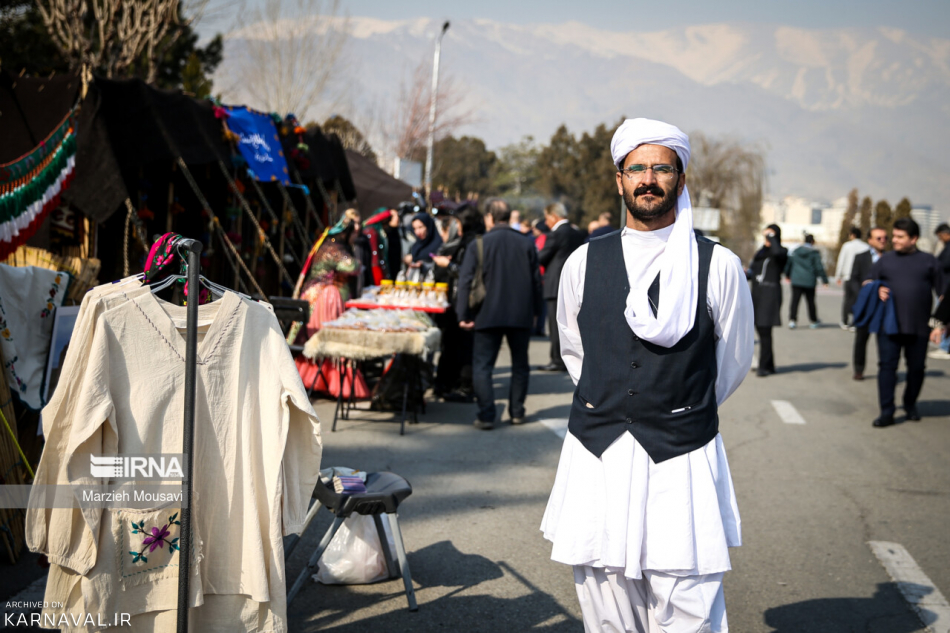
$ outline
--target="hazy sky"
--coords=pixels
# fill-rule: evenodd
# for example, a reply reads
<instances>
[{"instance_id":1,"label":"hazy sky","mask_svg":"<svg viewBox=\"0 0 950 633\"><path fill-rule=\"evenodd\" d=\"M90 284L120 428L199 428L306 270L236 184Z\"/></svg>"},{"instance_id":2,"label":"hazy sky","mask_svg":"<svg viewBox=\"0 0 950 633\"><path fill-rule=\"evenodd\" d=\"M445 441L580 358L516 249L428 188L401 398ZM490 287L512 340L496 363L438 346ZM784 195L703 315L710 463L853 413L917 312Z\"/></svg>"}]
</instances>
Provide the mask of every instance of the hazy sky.
<instances>
[{"instance_id":1,"label":"hazy sky","mask_svg":"<svg viewBox=\"0 0 950 633\"><path fill-rule=\"evenodd\" d=\"M481 18L510 23L558 23L578 21L600 28L621 31L657 31L686 25L725 22L766 23L811 28L872 27L883 26L903 29L913 34L950 39L950 0L704 0L583 0L482 0L478 2L451 0L341 0L345 9L351 16L365 16L390 20L423 17L439 19L468 19ZM203 35L227 29L233 20L226 8L198 28ZM263 5L264 0L243 0L247 9ZM282 0L290 7L296 0ZM229 0L221 6L234 7Z\"/></svg>"},{"instance_id":2,"label":"hazy sky","mask_svg":"<svg viewBox=\"0 0 950 633\"><path fill-rule=\"evenodd\" d=\"M466 19L481 18L514 23L559 23L575 20L601 28L615 30L655 31L677 26L719 22L773 23L808 28L828 28L878 26L897 27L920 35L950 38L950 0L810 0L781 1L771 0L626 0L545 1L539 0L482 0L478 2L461 2L449 0L342 0L350 15L394 19L421 17Z\"/></svg>"}]
</instances>

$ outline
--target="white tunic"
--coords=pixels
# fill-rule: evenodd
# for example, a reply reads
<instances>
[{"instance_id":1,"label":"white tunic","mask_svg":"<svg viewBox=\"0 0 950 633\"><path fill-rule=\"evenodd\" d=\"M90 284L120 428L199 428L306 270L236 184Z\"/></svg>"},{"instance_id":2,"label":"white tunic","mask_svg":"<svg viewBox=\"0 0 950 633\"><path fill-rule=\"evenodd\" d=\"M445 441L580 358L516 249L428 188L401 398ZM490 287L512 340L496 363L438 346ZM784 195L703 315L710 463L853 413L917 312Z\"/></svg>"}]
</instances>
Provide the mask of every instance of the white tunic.
<instances>
[{"instance_id":1,"label":"white tunic","mask_svg":"<svg viewBox=\"0 0 950 633\"><path fill-rule=\"evenodd\" d=\"M565 564L622 568L626 577L641 579L643 569L686 575L721 573L731 568L727 548L741 545L741 524L721 435L700 448L656 465L632 434L624 432L598 459L571 434L566 434L555 481L541 525L545 538L553 542L552 559ZM750 369L754 346L752 299L739 258L722 246L713 250L707 286L707 308L715 326L718 374L716 384L717 403L721 405L740 384ZM575 384L579 381L584 355L577 319L583 300L588 245L581 246L566 260L560 279L557 316L563 360ZM673 227L642 233L625 227L620 237L631 292L646 292L656 273L652 266L663 251Z\"/></svg>"},{"instance_id":2,"label":"white tunic","mask_svg":"<svg viewBox=\"0 0 950 633\"><path fill-rule=\"evenodd\" d=\"M311 491L318 477L321 448L320 429L276 320L267 308L228 293L219 301L199 308L198 382L194 453L194 555L191 606L200 606L201 631L286 631L286 597L282 537L302 530ZM47 406L50 440L36 475L47 483L86 483L80 464L89 464L91 455L156 454L180 451L182 430L185 308L158 301L147 288L130 292L110 310L86 307L98 314L94 329L83 317L84 328L73 335L90 339L73 341L82 358L70 361L59 389L68 389ZM88 612L140 614L174 610L177 605L177 555L170 543L177 540L178 508L155 507L146 511L123 509L43 512L32 508L26 524L30 549L46 552L54 566L46 593ZM167 528L169 547L145 548L144 535ZM216 616L226 611L232 620ZM147 630L142 622L132 628Z\"/></svg>"}]
</instances>

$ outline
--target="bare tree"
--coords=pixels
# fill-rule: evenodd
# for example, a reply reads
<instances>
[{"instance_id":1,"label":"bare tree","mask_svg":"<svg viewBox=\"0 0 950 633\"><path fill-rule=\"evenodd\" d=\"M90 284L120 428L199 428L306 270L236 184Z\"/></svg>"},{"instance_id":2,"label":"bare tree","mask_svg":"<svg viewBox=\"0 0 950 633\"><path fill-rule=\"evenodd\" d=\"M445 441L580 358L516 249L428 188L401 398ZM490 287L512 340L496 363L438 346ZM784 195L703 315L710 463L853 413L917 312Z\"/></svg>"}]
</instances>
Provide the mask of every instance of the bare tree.
<instances>
[{"instance_id":1,"label":"bare tree","mask_svg":"<svg viewBox=\"0 0 950 633\"><path fill-rule=\"evenodd\" d=\"M723 240L744 262L751 257L760 221L760 214L765 186L765 162L764 149L754 145L746 145L732 138L711 138L700 132L690 133L691 156L688 168L688 183L693 204L699 206L707 206L720 209L722 228L720 233Z\"/></svg>"},{"instance_id":2,"label":"bare tree","mask_svg":"<svg viewBox=\"0 0 950 633\"><path fill-rule=\"evenodd\" d=\"M196 3L190 18L181 18L181 0L37 0L37 7L54 43L68 60L73 71L98 69L108 77L120 76L144 58L147 82L153 83L157 76L159 61L176 42L184 26L193 24L200 16L206 1Z\"/></svg>"},{"instance_id":3,"label":"bare tree","mask_svg":"<svg viewBox=\"0 0 950 633\"><path fill-rule=\"evenodd\" d=\"M414 70L409 84L403 82L399 91L398 106L384 132L396 157L403 158L418 158L426 143L431 94L431 63L425 58ZM463 126L475 122L477 119L464 91L452 75L443 75L440 79L437 104L439 112L434 131L435 140L439 140L452 134Z\"/></svg>"},{"instance_id":4,"label":"bare tree","mask_svg":"<svg viewBox=\"0 0 950 633\"><path fill-rule=\"evenodd\" d=\"M335 84L347 73L346 46L350 29L349 17L341 14L341 0L265 0L263 7L250 13L250 17L233 37L245 39L246 53L238 65L241 86L247 90L256 107L282 114L293 113L301 120L328 114L334 110L342 94L334 94Z\"/></svg>"}]
</instances>

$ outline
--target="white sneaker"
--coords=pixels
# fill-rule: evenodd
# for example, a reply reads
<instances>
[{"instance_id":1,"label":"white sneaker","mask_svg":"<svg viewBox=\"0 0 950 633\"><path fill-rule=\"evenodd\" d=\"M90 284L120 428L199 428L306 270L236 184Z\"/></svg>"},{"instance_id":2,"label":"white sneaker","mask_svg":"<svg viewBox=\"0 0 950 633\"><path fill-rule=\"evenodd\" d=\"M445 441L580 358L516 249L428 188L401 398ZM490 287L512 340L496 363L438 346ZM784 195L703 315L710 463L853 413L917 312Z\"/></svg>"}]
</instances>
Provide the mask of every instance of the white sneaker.
<instances>
[{"instance_id":1,"label":"white sneaker","mask_svg":"<svg viewBox=\"0 0 950 633\"><path fill-rule=\"evenodd\" d=\"M950 352L945 351L941 349L937 349L928 353L928 358L934 359L945 360L950 360Z\"/></svg>"},{"instance_id":2,"label":"white sneaker","mask_svg":"<svg viewBox=\"0 0 950 633\"><path fill-rule=\"evenodd\" d=\"M850 329L847 323L841 322L839 322L839 327L843 330L848 330Z\"/></svg>"},{"instance_id":3,"label":"white sneaker","mask_svg":"<svg viewBox=\"0 0 950 633\"><path fill-rule=\"evenodd\" d=\"M797 326L796 321L792 320L793 321L789 321L788 328L791 329L796 329Z\"/></svg>"}]
</instances>

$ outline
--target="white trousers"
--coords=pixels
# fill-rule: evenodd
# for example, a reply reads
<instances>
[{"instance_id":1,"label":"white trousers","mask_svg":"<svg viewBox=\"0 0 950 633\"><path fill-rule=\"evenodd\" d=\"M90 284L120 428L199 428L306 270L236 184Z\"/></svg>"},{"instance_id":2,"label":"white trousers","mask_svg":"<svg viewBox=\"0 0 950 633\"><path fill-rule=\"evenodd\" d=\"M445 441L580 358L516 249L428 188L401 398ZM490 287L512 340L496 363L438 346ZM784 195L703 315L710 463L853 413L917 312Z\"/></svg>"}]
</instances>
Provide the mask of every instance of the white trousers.
<instances>
[{"instance_id":1,"label":"white trousers","mask_svg":"<svg viewBox=\"0 0 950 633\"><path fill-rule=\"evenodd\" d=\"M574 566L574 579L587 633L727 633L728 629L722 583L723 573L695 576L675 576L655 571L644 571L642 579L636 580L625 577L621 568L598 568L587 566Z\"/></svg>"}]
</instances>

